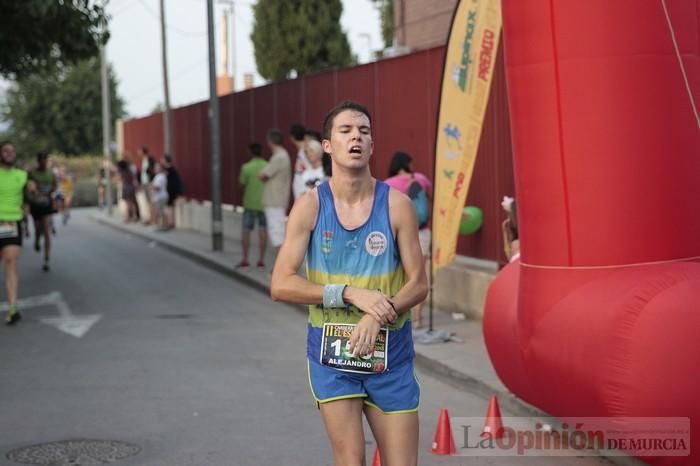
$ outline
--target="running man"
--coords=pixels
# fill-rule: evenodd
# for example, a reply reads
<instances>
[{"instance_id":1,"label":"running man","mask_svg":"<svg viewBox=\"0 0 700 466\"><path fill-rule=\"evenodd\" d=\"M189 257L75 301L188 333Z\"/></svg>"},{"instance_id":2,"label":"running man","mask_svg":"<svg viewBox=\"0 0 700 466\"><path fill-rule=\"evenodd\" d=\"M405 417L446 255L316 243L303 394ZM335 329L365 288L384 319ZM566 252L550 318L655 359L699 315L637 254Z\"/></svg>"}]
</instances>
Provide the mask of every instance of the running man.
<instances>
[{"instance_id":1,"label":"running man","mask_svg":"<svg viewBox=\"0 0 700 466\"><path fill-rule=\"evenodd\" d=\"M373 149L370 114L366 108L354 102L343 102L329 112L323 124L323 149L332 157L332 177L297 200L290 214L286 236L272 274L271 291L272 299L310 305L307 344L309 381L331 443L336 465L365 465L365 445L362 420L363 412L375 436L384 466L408 466L417 464L419 387L414 374L413 360L415 356L411 334L410 309L427 297L427 282L418 237L418 227L415 211L409 198L371 176L369 162ZM305 257L307 261L307 279L296 274Z\"/></svg>"},{"instance_id":2,"label":"running man","mask_svg":"<svg viewBox=\"0 0 700 466\"><path fill-rule=\"evenodd\" d=\"M17 265L20 254L23 236L22 232L23 220L26 216L26 210L24 200L24 196L27 183L27 172L13 167L16 161L15 147L9 142L1 142L0 147L0 255L4 268L5 284L9 306L5 319L5 325L12 325L22 318L16 307L18 284L18 274Z\"/></svg>"},{"instance_id":3,"label":"running man","mask_svg":"<svg viewBox=\"0 0 700 466\"><path fill-rule=\"evenodd\" d=\"M34 248L37 252L41 251L40 241L43 236L44 242L44 260L42 268L45 272L50 269L51 233L51 226L52 216L55 211L53 203L53 195L57 187L56 179L48 165L48 154L44 152L37 153L37 168L31 171L28 176L35 186L29 191L30 197L30 210L34 221L35 237Z\"/></svg>"}]
</instances>

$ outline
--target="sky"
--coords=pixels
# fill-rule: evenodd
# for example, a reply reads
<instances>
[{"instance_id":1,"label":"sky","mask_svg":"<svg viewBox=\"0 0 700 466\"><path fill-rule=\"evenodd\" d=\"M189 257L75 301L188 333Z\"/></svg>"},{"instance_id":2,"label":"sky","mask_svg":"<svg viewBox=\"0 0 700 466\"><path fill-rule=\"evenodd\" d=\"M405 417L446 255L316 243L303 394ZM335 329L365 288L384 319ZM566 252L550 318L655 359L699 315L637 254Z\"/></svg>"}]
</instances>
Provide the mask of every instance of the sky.
<instances>
[{"instance_id":1,"label":"sky","mask_svg":"<svg viewBox=\"0 0 700 466\"><path fill-rule=\"evenodd\" d=\"M138 117L150 114L153 109L164 100L161 55L159 12L159 0L109 0L108 11L112 18L110 24L111 37L107 47L107 58L113 67L118 81L118 93L125 101L129 117ZM168 71L170 82L170 100L173 108L208 99L209 91L206 0L165 0L165 14L167 26ZM214 0L215 10L217 61L220 60L219 29L222 15L233 6L233 34L235 43L229 52L229 69L235 76L236 91L242 89L244 73L255 73L254 85L258 86L266 83L256 72L253 48L250 38L253 23L252 0ZM370 51L382 48L379 13L369 0L342 0L344 9L340 24L347 35L353 52L362 64L370 60Z\"/></svg>"}]
</instances>

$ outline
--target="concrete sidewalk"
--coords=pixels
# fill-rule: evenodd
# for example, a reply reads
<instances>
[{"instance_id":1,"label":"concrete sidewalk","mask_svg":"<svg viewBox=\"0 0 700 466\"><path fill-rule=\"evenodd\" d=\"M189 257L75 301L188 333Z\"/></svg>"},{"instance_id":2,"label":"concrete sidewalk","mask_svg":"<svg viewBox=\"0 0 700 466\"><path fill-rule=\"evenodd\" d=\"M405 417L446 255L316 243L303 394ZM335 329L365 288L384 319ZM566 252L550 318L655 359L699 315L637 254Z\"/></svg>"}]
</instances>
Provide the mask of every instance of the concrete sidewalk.
<instances>
[{"instance_id":1,"label":"concrete sidewalk","mask_svg":"<svg viewBox=\"0 0 700 466\"><path fill-rule=\"evenodd\" d=\"M513 414L526 415L545 415L537 409L525 403L510 393L500 381L491 364L485 346L480 321L468 319L455 319L452 313L445 310L434 310L434 329L452 332L456 338L449 342L432 344L416 344L417 363L425 370L486 399L496 393L502 407ZM269 248L265 261L267 270L259 270L254 266L258 258L257 233L253 232L251 240L250 269L243 271L236 268L242 257L240 241L224 239L224 252L212 252L212 240L210 236L197 232L184 230L156 231L155 227L134 223L123 223L118 215L111 217L96 210L91 213L92 219L102 224L140 238L179 254L264 292L269 293L269 273L272 267L274 258ZM240 237L240 214L238 228L233 236ZM306 313L306 306L293 306L301 311Z\"/></svg>"}]
</instances>

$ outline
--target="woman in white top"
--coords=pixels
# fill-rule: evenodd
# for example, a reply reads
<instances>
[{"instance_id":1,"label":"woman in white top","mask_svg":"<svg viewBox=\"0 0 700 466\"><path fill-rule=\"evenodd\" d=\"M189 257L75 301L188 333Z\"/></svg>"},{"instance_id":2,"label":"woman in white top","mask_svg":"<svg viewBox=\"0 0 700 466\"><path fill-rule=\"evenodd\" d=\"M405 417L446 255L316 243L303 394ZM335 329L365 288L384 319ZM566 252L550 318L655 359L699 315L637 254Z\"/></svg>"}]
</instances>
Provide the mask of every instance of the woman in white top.
<instances>
[{"instance_id":1,"label":"woman in white top","mask_svg":"<svg viewBox=\"0 0 700 466\"><path fill-rule=\"evenodd\" d=\"M151 198L154 204L156 211L156 216L155 220L159 230L167 230L165 220L165 210L168 201L167 180L167 175L161 163L156 163L154 168L156 174L150 186L151 190Z\"/></svg>"},{"instance_id":2,"label":"woman in white top","mask_svg":"<svg viewBox=\"0 0 700 466\"><path fill-rule=\"evenodd\" d=\"M302 172L301 176L303 184L302 194L312 190L315 187L323 182L326 178L322 162L323 150L321 144L315 140L310 140L306 142L305 151L307 160L309 163L309 167Z\"/></svg>"}]
</instances>

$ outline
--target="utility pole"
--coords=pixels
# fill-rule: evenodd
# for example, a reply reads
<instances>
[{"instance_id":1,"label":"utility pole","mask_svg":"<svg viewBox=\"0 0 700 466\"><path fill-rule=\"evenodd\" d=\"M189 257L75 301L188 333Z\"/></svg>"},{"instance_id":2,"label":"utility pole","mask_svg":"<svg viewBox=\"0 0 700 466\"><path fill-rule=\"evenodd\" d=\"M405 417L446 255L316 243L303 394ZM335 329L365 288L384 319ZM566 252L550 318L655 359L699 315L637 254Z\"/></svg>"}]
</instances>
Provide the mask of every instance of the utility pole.
<instances>
[{"instance_id":1,"label":"utility pole","mask_svg":"<svg viewBox=\"0 0 700 466\"><path fill-rule=\"evenodd\" d=\"M107 205L107 212L110 217L113 215L113 205L111 179L111 157L110 142L111 138L110 131L111 118L110 99L110 91L105 44L100 45L101 73L102 109L103 149L103 153L105 164L105 177L106 185L105 198Z\"/></svg>"},{"instance_id":2,"label":"utility pole","mask_svg":"<svg viewBox=\"0 0 700 466\"><path fill-rule=\"evenodd\" d=\"M235 2L232 0L230 3L230 9L229 13L230 19L230 30L232 57L232 72L231 72L233 80L233 90L235 93L235 87L237 82L236 77L237 68L236 65L236 61L237 57L236 52L236 37L235 18L234 14Z\"/></svg>"},{"instance_id":3,"label":"utility pole","mask_svg":"<svg viewBox=\"0 0 700 466\"><path fill-rule=\"evenodd\" d=\"M211 174L212 222L211 226L212 236L212 250L217 251L223 251L223 246L220 171L220 134L219 105L216 84L216 62L214 28L214 13L213 0L207 0L207 18L209 61L209 74L210 94L208 114L209 119Z\"/></svg>"},{"instance_id":4,"label":"utility pole","mask_svg":"<svg viewBox=\"0 0 700 466\"><path fill-rule=\"evenodd\" d=\"M164 3L164 0L160 0L160 13L162 57L162 68L164 84L164 110L163 114L164 118L163 124L164 140L164 152L175 159L171 142L171 111L169 89L169 83L167 65L167 50L166 27Z\"/></svg>"}]
</instances>

